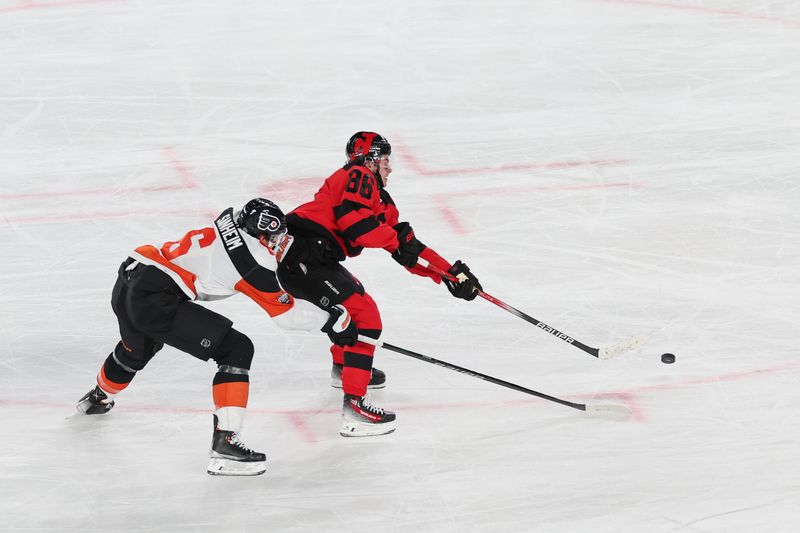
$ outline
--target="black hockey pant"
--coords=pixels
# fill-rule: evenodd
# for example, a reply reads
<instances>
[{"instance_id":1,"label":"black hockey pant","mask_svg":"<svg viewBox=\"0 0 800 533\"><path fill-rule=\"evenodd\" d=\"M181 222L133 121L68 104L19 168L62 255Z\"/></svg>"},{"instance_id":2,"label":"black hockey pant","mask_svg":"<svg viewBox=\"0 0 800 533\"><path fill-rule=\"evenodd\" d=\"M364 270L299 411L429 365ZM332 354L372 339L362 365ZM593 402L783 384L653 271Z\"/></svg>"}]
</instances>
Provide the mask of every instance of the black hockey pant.
<instances>
[{"instance_id":1,"label":"black hockey pant","mask_svg":"<svg viewBox=\"0 0 800 533\"><path fill-rule=\"evenodd\" d=\"M112 294L112 308L117 317L121 338L113 354L118 363L130 373L143 369L153 356L166 344L176 348L204 361L213 358L219 360L226 356L226 363L231 364L227 352L231 349L224 344L235 342L237 346L242 344L242 336L249 343L245 336L232 329L232 322L225 317L190 301L174 281L157 267L141 264L128 271L134 260L129 258L120 266L117 279ZM241 357L242 361L233 365L249 368L252 355L251 351Z\"/></svg>"},{"instance_id":2,"label":"black hockey pant","mask_svg":"<svg viewBox=\"0 0 800 533\"><path fill-rule=\"evenodd\" d=\"M331 306L340 304L346 308L357 327L360 335L378 339L382 331L381 317L377 306L358 279L337 261L304 262L290 249L285 259L279 264L277 272L282 287L294 297L306 300L327 311ZM343 364L342 382L344 393L365 396L371 376L375 346L369 343L358 342L353 346L344 347L333 345L331 351L334 362Z\"/></svg>"}]
</instances>

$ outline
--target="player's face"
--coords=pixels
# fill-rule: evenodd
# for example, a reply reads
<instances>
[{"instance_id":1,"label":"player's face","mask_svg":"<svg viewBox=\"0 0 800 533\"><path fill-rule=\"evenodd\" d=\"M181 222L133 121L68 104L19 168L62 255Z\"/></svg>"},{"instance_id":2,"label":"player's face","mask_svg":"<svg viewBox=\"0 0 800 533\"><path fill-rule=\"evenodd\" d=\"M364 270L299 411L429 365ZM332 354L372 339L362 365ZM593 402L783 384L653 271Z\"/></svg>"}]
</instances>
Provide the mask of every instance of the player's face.
<instances>
[{"instance_id":1,"label":"player's face","mask_svg":"<svg viewBox=\"0 0 800 533\"><path fill-rule=\"evenodd\" d=\"M384 188L388 183L388 177L392 170L389 156L383 155L378 161L378 172L382 180Z\"/></svg>"},{"instance_id":2,"label":"player's face","mask_svg":"<svg viewBox=\"0 0 800 533\"><path fill-rule=\"evenodd\" d=\"M280 233L268 237L266 236L262 236L259 238L259 242L270 250L270 252L274 254L277 247L280 242L287 233Z\"/></svg>"}]
</instances>

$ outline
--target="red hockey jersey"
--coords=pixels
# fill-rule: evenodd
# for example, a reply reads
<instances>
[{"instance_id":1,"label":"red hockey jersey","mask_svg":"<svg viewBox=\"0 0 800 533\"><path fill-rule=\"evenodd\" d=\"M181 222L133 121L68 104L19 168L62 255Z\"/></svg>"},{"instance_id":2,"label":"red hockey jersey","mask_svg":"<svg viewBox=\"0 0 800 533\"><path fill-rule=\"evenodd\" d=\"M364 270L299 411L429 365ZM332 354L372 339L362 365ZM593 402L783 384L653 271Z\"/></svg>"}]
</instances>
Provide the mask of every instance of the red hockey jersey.
<instances>
[{"instance_id":1,"label":"red hockey jersey","mask_svg":"<svg viewBox=\"0 0 800 533\"><path fill-rule=\"evenodd\" d=\"M304 231L319 235L338 245L339 260L359 255L364 248L382 248L391 253L399 246L397 232L392 228L399 223L399 212L389 193L378 185L377 179L370 170L363 166L352 164L339 169L327 178L312 200L299 206L287 215L287 222ZM419 255L442 270L448 270L451 265L434 251L428 247ZM440 276L417 265L407 270L416 274L432 278L437 283L441 282Z\"/></svg>"}]
</instances>

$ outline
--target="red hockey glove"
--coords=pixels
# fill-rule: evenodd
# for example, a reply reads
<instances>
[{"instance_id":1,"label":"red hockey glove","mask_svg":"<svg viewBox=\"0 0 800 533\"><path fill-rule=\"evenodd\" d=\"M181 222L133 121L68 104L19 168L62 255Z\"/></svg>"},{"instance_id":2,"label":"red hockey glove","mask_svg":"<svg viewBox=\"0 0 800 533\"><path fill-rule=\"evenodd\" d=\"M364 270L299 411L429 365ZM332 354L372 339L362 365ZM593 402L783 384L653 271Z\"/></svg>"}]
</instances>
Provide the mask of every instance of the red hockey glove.
<instances>
[{"instance_id":1,"label":"red hockey glove","mask_svg":"<svg viewBox=\"0 0 800 533\"><path fill-rule=\"evenodd\" d=\"M358 339L358 328L352 320L347 310L343 306L337 305L329 308L330 317L321 330L327 334L331 342L339 346L351 346L355 345Z\"/></svg>"},{"instance_id":2,"label":"red hockey glove","mask_svg":"<svg viewBox=\"0 0 800 533\"><path fill-rule=\"evenodd\" d=\"M445 277L443 280L449 291L454 297L464 299L469 301L475 299L482 288L477 278L461 260L457 260L447 272L458 278L456 282Z\"/></svg>"},{"instance_id":3,"label":"red hockey glove","mask_svg":"<svg viewBox=\"0 0 800 533\"><path fill-rule=\"evenodd\" d=\"M398 247L392 254L393 259L404 267L411 268L416 265L420 254L427 247L416 238L414 232L408 222L403 222L394 226L399 243Z\"/></svg>"}]
</instances>

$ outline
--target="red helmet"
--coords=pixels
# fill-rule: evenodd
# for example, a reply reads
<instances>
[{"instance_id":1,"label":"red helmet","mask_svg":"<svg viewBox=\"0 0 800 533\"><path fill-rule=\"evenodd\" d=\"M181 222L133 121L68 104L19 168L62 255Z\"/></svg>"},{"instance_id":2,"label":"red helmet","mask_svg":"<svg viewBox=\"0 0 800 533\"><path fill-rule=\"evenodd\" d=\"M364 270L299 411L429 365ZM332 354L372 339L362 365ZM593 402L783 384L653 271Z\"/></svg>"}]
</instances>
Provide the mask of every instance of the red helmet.
<instances>
[{"instance_id":1,"label":"red helmet","mask_svg":"<svg viewBox=\"0 0 800 533\"><path fill-rule=\"evenodd\" d=\"M383 155L391 155L391 146L387 140L379 134L372 132L368 132L360 131L351 136L346 146L346 151L347 161L350 162L371 160L376 161Z\"/></svg>"}]
</instances>

